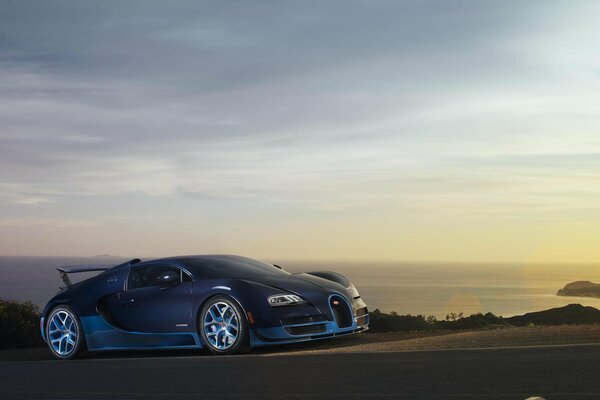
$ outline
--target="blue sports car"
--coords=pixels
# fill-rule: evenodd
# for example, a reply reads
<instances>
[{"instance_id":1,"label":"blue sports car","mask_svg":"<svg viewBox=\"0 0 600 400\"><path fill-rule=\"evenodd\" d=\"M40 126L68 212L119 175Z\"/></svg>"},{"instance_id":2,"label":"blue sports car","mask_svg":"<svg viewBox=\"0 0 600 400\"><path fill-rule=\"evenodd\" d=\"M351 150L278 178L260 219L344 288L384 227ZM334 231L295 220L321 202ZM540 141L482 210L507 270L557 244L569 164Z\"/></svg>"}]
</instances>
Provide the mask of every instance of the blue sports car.
<instances>
[{"instance_id":1,"label":"blue sports car","mask_svg":"<svg viewBox=\"0 0 600 400\"><path fill-rule=\"evenodd\" d=\"M309 341L368 330L368 309L355 288L344 276L331 272L289 273L278 266L239 256L219 255L203 255L165 258L141 262L138 258L113 267L101 266L86 266L57 268L66 286L48 302L42 314L40 325L42 335L54 357L68 359L83 355L87 351L141 349L208 348L213 354L231 354L255 347L276 344ZM94 277L72 284L68 274L88 271L103 271Z\"/></svg>"}]
</instances>

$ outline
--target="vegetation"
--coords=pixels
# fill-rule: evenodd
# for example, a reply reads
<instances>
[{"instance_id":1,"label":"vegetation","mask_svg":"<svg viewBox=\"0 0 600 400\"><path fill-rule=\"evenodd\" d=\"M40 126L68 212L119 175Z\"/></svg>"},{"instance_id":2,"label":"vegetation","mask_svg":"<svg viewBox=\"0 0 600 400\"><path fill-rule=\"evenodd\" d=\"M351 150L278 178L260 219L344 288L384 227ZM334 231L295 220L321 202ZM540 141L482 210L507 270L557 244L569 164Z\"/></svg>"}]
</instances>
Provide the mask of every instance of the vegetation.
<instances>
[{"instance_id":1,"label":"vegetation","mask_svg":"<svg viewBox=\"0 0 600 400\"><path fill-rule=\"evenodd\" d=\"M592 324L600 323L600 310L591 307L587 307L577 304L572 304L563 307L506 318L489 313L484 314L480 313L464 317L462 313L449 313L444 320L438 320L434 315L426 316L398 315L395 311L389 314L383 313L377 309L370 313L370 332L376 332L444 330L488 329L513 326L524 326L533 327L543 325Z\"/></svg>"},{"instance_id":2,"label":"vegetation","mask_svg":"<svg viewBox=\"0 0 600 400\"><path fill-rule=\"evenodd\" d=\"M371 332L409 331L416 331L427 330L431 328L431 324L426 319L423 315L411 316L413 315L399 315L394 312L387 314L381 312L377 309L369 314L369 328Z\"/></svg>"},{"instance_id":3,"label":"vegetation","mask_svg":"<svg viewBox=\"0 0 600 400\"><path fill-rule=\"evenodd\" d=\"M29 301L22 303L0 299L0 348L9 348L32 347L44 345L39 330L40 311L36 305Z\"/></svg>"},{"instance_id":4,"label":"vegetation","mask_svg":"<svg viewBox=\"0 0 600 400\"><path fill-rule=\"evenodd\" d=\"M433 315L428 316L420 315L415 316L409 315L399 315L394 312L387 314L377 309L370 313L370 321L369 326L371 332L413 331L438 330L451 330L491 328L504 327L509 324L501 317L496 316L491 313L483 314L479 313L464 317L462 313L452 313L447 315L445 320L439 320Z\"/></svg>"},{"instance_id":5,"label":"vegetation","mask_svg":"<svg viewBox=\"0 0 600 400\"><path fill-rule=\"evenodd\" d=\"M589 297L600 298L600 284L593 283L589 281L577 281L568 284L557 292L557 295L562 296L568 296Z\"/></svg>"},{"instance_id":6,"label":"vegetation","mask_svg":"<svg viewBox=\"0 0 600 400\"><path fill-rule=\"evenodd\" d=\"M593 307L585 306L578 304L571 304L566 306L538 312L534 312L512 317L507 319L510 324L516 326L558 325L573 324L596 324L600 323L600 310Z\"/></svg>"}]
</instances>

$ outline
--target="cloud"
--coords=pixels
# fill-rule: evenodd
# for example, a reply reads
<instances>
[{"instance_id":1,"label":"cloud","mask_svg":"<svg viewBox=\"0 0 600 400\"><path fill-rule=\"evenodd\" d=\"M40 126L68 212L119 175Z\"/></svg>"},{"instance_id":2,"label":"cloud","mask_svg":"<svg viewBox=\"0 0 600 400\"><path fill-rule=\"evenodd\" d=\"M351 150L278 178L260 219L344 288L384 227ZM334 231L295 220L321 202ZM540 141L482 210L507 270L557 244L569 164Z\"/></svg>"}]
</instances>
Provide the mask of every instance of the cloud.
<instances>
[{"instance_id":1,"label":"cloud","mask_svg":"<svg viewBox=\"0 0 600 400\"><path fill-rule=\"evenodd\" d=\"M0 217L89 220L114 218L142 224L145 217L190 221L267 221L271 211L284 225L296 218L319 219L368 215L387 225L386 216L473 218L560 218L592 208L599 196L593 183L600 172L595 156L600 150L595 39L599 32L593 17L596 3L452 2L218 2L69 2L32 4L10 0L3 5L0 29Z\"/></svg>"}]
</instances>

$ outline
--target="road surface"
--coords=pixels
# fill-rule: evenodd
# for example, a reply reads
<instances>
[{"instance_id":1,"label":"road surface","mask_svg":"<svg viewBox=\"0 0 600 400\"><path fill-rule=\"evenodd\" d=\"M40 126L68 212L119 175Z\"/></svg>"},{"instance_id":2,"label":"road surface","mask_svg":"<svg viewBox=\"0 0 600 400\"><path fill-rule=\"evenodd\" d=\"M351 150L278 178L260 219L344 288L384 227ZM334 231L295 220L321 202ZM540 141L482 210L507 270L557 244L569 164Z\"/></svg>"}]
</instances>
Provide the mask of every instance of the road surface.
<instances>
[{"instance_id":1,"label":"road surface","mask_svg":"<svg viewBox=\"0 0 600 400\"><path fill-rule=\"evenodd\" d=\"M539 395L547 399L600 399L600 345L582 345L578 346L397 352L383 353L297 354L264 353L224 357L207 356L204 352L180 353L131 353L110 355L75 361L0 361L0 399L247 399L264 398L271 399L305 398L314 399L383 398L448 399L523 399Z\"/></svg>"}]
</instances>

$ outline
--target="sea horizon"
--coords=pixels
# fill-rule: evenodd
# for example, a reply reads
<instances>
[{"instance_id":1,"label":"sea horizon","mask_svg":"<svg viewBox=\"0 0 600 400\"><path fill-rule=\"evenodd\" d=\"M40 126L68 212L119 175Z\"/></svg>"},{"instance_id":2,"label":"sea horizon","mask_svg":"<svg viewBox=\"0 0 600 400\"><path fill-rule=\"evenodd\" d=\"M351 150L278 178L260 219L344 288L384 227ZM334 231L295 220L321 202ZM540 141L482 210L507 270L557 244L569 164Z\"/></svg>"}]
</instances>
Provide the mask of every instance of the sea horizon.
<instances>
[{"instance_id":1,"label":"sea horizon","mask_svg":"<svg viewBox=\"0 0 600 400\"><path fill-rule=\"evenodd\" d=\"M472 262L376 261L276 260L271 259L266 261L279 264L291 272L330 270L346 275L356 286L371 310L379 309L383 312L396 312L400 314L433 315L442 320L449 313L462 313L466 315L489 312L505 317L562 306L573 303L600 308L600 299L556 296L556 292L570 282L581 280L600 282L600 273L593 263L566 263ZM0 256L0 298L21 301L30 300L41 308L57 292L62 284L55 267L82 264L98 264L115 265L130 258L105 255L87 257L67 256ZM87 278L94 274L79 274L74 280Z\"/></svg>"}]
</instances>

